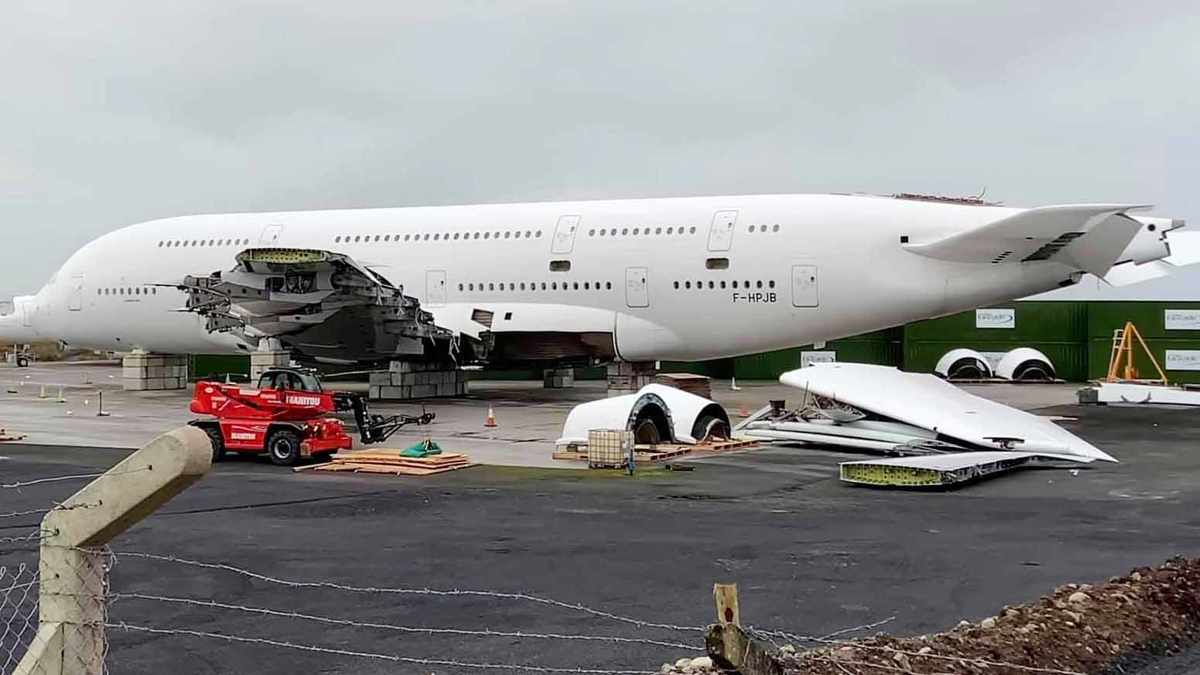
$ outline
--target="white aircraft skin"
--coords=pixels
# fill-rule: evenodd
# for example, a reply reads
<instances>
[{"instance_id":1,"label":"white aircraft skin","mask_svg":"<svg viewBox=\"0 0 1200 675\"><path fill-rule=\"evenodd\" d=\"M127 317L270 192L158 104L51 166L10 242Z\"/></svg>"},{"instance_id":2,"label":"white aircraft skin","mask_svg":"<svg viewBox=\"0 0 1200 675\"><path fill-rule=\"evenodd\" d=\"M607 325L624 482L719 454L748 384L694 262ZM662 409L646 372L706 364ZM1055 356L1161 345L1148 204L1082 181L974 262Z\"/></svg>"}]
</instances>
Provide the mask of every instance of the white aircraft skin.
<instances>
[{"instance_id":1,"label":"white aircraft skin","mask_svg":"<svg viewBox=\"0 0 1200 675\"><path fill-rule=\"evenodd\" d=\"M484 328L470 320L473 308L496 312L492 330L614 333L618 357L628 361L699 360L735 356L822 342L1039 293L1080 277L1077 267L1053 260L1001 264L940 260L905 249L901 241L932 242L1022 213L1024 209L855 195L760 195L187 216L144 222L103 235L77 251L36 295L15 298L15 313L0 318L0 335L14 341L57 339L79 348L170 353L235 353L247 350L232 335L206 332L203 318L181 310L186 294L164 285L234 267L236 253L255 246L318 249L346 254L383 275L432 312L438 325L473 334ZM1123 255L1141 262L1169 255L1163 236L1173 221L1140 217L1141 228ZM551 261L570 261L570 271L551 271ZM572 218L578 216L573 239L568 234Z\"/></svg>"}]
</instances>

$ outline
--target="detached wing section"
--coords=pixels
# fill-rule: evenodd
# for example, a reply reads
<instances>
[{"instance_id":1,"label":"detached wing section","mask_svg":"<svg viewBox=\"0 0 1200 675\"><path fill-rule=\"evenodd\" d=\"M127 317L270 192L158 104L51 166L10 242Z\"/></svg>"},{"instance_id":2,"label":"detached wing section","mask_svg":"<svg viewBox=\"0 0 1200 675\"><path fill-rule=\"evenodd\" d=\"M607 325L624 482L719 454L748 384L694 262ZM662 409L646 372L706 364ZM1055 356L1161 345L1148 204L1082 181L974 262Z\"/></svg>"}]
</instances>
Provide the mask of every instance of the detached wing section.
<instances>
[{"instance_id":1,"label":"detached wing section","mask_svg":"<svg viewBox=\"0 0 1200 675\"><path fill-rule=\"evenodd\" d=\"M1142 227L1142 223L1127 215L1127 211L1149 207L1141 205L1091 204L1087 205L1060 205L1032 208L972 230L929 242L916 242L904 245L907 250L927 257L955 262L1005 264L1042 261L1054 261L1103 277L1122 256Z\"/></svg>"},{"instance_id":2,"label":"detached wing section","mask_svg":"<svg viewBox=\"0 0 1200 675\"><path fill-rule=\"evenodd\" d=\"M187 276L178 287L188 293L186 310L204 316L208 331L235 334L251 349L264 339L275 339L288 348L314 360L334 362L380 361L395 357L441 359L456 357L453 333L435 325L433 317L399 287L344 254L308 249L259 248L244 250L236 256L236 266L228 272L214 272L206 276Z\"/></svg>"}]
</instances>

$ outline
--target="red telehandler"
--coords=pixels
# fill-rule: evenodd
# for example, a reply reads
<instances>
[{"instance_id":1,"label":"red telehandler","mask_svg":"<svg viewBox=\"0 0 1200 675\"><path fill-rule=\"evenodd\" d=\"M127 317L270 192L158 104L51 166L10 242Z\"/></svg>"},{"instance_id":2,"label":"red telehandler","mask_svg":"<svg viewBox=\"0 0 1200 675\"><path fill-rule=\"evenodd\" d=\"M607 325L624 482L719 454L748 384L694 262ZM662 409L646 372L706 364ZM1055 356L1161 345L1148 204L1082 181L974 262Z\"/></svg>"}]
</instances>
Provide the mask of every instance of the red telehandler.
<instances>
[{"instance_id":1,"label":"red telehandler","mask_svg":"<svg viewBox=\"0 0 1200 675\"><path fill-rule=\"evenodd\" d=\"M353 442L342 421L332 416L337 412L352 411L362 444L378 443L385 440L401 427L411 424L428 424L436 416L430 411L417 416L403 415L386 416L370 414L365 397L351 392L331 392L323 390L319 379L313 371L291 367L269 369L260 376L257 389L245 388L239 385L212 381L198 381L189 410L212 418L192 420L189 424L205 431L211 440L214 461L219 461L229 451L250 454L266 453L276 465L293 466L303 458L326 455L352 447Z\"/></svg>"}]
</instances>

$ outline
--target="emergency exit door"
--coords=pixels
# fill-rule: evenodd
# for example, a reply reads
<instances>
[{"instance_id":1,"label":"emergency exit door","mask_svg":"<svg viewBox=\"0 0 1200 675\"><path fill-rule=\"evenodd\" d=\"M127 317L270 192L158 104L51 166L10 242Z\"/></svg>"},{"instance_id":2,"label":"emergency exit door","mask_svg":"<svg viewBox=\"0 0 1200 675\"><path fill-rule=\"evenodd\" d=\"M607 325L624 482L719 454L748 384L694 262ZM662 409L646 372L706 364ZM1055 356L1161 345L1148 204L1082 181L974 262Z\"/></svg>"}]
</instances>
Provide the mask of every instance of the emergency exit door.
<instances>
[{"instance_id":1,"label":"emergency exit door","mask_svg":"<svg viewBox=\"0 0 1200 675\"><path fill-rule=\"evenodd\" d=\"M283 225L268 225L262 232L260 236L260 244L270 245L274 245L278 243L282 230Z\"/></svg>"},{"instance_id":2,"label":"emergency exit door","mask_svg":"<svg viewBox=\"0 0 1200 675\"><path fill-rule=\"evenodd\" d=\"M731 211L720 211L715 214L711 225L708 242L708 250L715 252L726 251L730 250L738 212L730 210Z\"/></svg>"},{"instance_id":3,"label":"emergency exit door","mask_svg":"<svg viewBox=\"0 0 1200 675\"><path fill-rule=\"evenodd\" d=\"M84 275L73 275L71 282L72 284L68 304L68 311L82 311L83 301Z\"/></svg>"},{"instance_id":4,"label":"emergency exit door","mask_svg":"<svg viewBox=\"0 0 1200 675\"><path fill-rule=\"evenodd\" d=\"M426 274L426 304L430 306L439 306L447 303L446 272L442 270L428 270Z\"/></svg>"},{"instance_id":5,"label":"emergency exit door","mask_svg":"<svg viewBox=\"0 0 1200 675\"><path fill-rule=\"evenodd\" d=\"M631 267L627 268L626 279L626 294L627 306L633 308L643 308L649 306L648 284L647 282L648 272L646 267Z\"/></svg>"},{"instance_id":6,"label":"emergency exit door","mask_svg":"<svg viewBox=\"0 0 1200 675\"><path fill-rule=\"evenodd\" d=\"M579 225L581 217L578 215L564 215L558 219L552 241L552 253L557 254L567 254L572 252L575 238Z\"/></svg>"},{"instance_id":7,"label":"emergency exit door","mask_svg":"<svg viewBox=\"0 0 1200 675\"><path fill-rule=\"evenodd\" d=\"M796 307L815 307L819 305L819 297L818 268L814 265L793 265L791 274L792 304Z\"/></svg>"}]
</instances>

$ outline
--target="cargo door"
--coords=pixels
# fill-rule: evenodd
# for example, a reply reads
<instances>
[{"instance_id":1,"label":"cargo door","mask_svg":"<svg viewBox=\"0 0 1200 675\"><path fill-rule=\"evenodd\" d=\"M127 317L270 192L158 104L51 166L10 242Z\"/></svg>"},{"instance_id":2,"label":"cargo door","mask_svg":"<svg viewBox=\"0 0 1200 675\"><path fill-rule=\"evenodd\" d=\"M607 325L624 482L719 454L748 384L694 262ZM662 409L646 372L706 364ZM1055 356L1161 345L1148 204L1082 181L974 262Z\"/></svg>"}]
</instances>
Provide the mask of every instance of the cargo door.
<instances>
[{"instance_id":1,"label":"cargo door","mask_svg":"<svg viewBox=\"0 0 1200 675\"><path fill-rule=\"evenodd\" d=\"M73 275L68 304L68 311L81 311L83 303L84 275Z\"/></svg>"},{"instance_id":2,"label":"cargo door","mask_svg":"<svg viewBox=\"0 0 1200 675\"><path fill-rule=\"evenodd\" d=\"M708 242L708 251L730 251L733 234L738 212L732 211L720 211L715 214L711 225Z\"/></svg>"},{"instance_id":3,"label":"cargo door","mask_svg":"<svg viewBox=\"0 0 1200 675\"><path fill-rule=\"evenodd\" d=\"M427 282L425 301L428 306L440 306L447 303L446 272L443 270L428 270L426 274L426 284Z\"/></svg>"},{"instance_id":4,"label":"cargo door","mask_svg":"<svg viewBox=\"0 0 1200 675\"><path fill-rule=\"evenodd\" d=\"M646 267L631 267L627 268L626 281L626 294L627 306L633 308L640 308L649 307L648 285L647 283L648 271Z\"/></svg>"},{"instance_id":5,"label":"cargo door","mask_svg":"<svg viewBox=\"0 0 1200 675\"><path fill-rule=\"evenodd\" d=\"M791 274L792 296L792 304L796 307L815 307L819 305L818 267L814 265L793 265Z\"/></svg>"},{"instance_id":6,"label":"cargo door","mask_svg":"<svg viewBox=\"0 0 1200 675\"><path fill-rule=\"evenodd\" d=\"M564 215L559 218L556 227L552 241L552 253L559 254L564 254L571 253L573 249L573 244L579 225L581 217L577 215Z\"/></svg>"},{"instance_id":7,"label":"cargo door","mask_svg":"<svg viewBox=\"0 0 1200 675\"><path fill-rule=\"evenodd\" d=\"M269 246L278 244L283 226L281 225L268 225L262 232L260 236L260 244L267 245Z\"/></svg>"}]
</instances>

